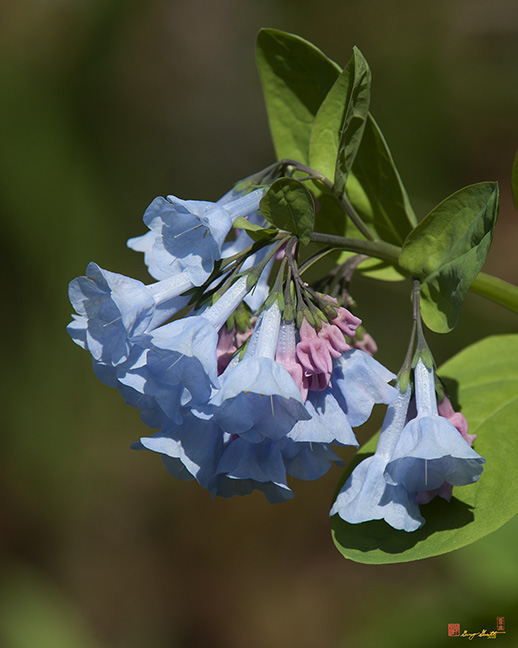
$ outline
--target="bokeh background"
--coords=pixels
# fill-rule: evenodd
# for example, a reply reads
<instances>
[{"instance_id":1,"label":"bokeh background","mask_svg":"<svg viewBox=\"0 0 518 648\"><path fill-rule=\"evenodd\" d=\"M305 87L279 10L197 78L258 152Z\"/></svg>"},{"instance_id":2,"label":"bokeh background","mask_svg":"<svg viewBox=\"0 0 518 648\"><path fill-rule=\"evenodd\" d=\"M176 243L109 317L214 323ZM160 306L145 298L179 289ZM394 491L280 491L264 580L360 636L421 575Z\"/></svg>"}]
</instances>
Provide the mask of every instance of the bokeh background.
<instances>
[{"instance_id":1,"label":"bokeh background","mask_svg":"<svg viewBox=\"0 0 518 648\"><path fill-rule=\"evenodd\" d=\"M496 641L518 646L518 557L516 551L517 521L469 547L444 557L395 566L364 566L343 560L331 542L328 509L341 470L337 467L317 483L294 483L295 499L283 505L269 505L261 495L214 501L194 483L177 482L167 475L158 456L130 451L129 445L146 431L136 412L124 405L120 396L94 379L88 355L72 344L64 330L71 313L66 286L92 259L105 268L147 280L141 256L125 248L125 239L145 232L140 216L154 196L174 193L185 198L216 200L237 180L271 163L273 155L254 57L256 32L265 25L307 37L343 65L357 44L373 69L373 112L384 131L419 217L459 187L486 179L501 182L501 216L486 270L511 281L518 281L518 219L511 202L510 169L518 144L518 5L514 0L338 1L145 0L4 0L0 9L0 203L2 211L3 312L2 359L5 401L2 407L0 578L0 645L9 648L239 648L435 647L447 643L447 623L458 622L470 632L495 629L495 616L506 616L508 633ZM379 343L379 359L396 371L403 357L410 326L407 287L358 279L353 286L359 314ZM439 363L485 335L516 331L515 316L474 296L468 297L455 333L428 336ZM371 435L381 412L361 436Z\"/></svg>"}]
</instances>

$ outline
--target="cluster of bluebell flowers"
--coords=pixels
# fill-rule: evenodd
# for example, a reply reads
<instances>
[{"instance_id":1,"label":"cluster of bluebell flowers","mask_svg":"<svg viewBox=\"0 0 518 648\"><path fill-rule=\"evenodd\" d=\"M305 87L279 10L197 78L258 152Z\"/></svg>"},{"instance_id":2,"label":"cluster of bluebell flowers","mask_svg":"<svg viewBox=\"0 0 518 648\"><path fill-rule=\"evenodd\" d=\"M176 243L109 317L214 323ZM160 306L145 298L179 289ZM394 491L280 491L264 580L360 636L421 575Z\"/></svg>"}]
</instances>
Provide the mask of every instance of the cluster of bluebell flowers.
<instances>
[{"instance_id":1,"label":"cluster of bluebell flowers","mask_svg":"<svg viewBox=\"0 0 518 648\"><path fill-rule=\"evenodd\" d=\"M413 531L421 527L425 521L420 512L419 505L427 503L437 495L449 501L453 487L471 484L478 480L482 472L484 461L471 447L476 435L468 434L467 421L463 415L454 411L449 399L445 397L438 406L437 401L433 368L427 366L423 358L418 359L414 372L415 394L413 398L411 384L398 391L398 396L388 407L375 454L362 461L356 466L340 491L332 507L330 515L338 514L343 520L354 524L374 520L384 520L395 529Z\"/></svg>"},{"instance_id":2,"label":"cluster of bluebell flowers","mask_svg":"<svg viewBox=\"0 0 518 648\"><path fill-rule=\"evenodd\" d=\"M181 479L194 479L212 494L227 497L261 490L270 502L281 502L293 497L287 475L304 480L317 479L340 460L332 446L358 446L353 428L367 421L376 402L398 407L398 390L389 384L396 377L366 352L375 344L365 337L355 348L354 338L361 321L332 297L311 290L301 279L294 258L297 238L286 232L253 241L245 229L235 229L236 218L257 228L266 225L260 208L264 187L247 192L231 191L217 202L181 200L173 196L155 198L143 216L149 232L127 242L131 248L143 253L149 272L156 282L148 284L103 269L91 262L84 276L72 280L68 293L76 314L67 329L74 342L91 353L95 373L104 383L117 388L128 404L139 409L144 423L159 431L141 438L133 447L160 453L167 471ZM407 451L403 445L390 470L398 480Z\"/></svg>"}]
</instances>

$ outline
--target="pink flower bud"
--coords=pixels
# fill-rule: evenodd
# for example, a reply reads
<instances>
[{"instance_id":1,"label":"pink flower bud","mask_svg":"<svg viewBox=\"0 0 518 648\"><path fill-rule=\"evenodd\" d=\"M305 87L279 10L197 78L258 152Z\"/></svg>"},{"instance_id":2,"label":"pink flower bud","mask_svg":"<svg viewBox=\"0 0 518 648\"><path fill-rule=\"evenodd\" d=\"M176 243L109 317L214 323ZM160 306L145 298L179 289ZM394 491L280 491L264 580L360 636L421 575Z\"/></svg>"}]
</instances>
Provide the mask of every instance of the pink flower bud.
<instances>
[{"instance_id":1,"label":"pink flower bud","mask_svg":"<svg viewBox=\"0 0 518 648\"><path fill-rule=\"evenodd\" d=\"M443 417L448 419L456 428L465 440L472 446L476 438L476 435L468 433L469 426L465 416L461 413L454 410L450 400L446 395L442 402L438 403L438 414Z\"/></svg>"},{"instance_id":2,"label":"pink flower bud","mask_svg":"<svg viewBox=\"0 0 518 648\"><path fill-rule=\"evenodd\" d=\"M346 309L340 306L337 310L337 317L332 320L332 324L336 326L346 335L351 338L353 338L355 334L357 328L361 325L362 321L351 313Z\"/></svg>"},{"instance_id":3,"label":"pink flower bud","mask_svg":"<svg viewBox=\"0 0 518 648\"><path fill-rule=\"evenodd\" d=\"M328 345L328 349L331 356L336 359L351 348L347 343L342 332L337 326L323 322L321 330L318 332L318 337L326 341Z\"/></svg>"},{"instance_id":4,"label":"pink flower bud","mask_svg":"<svg viewBox=\"0 0 518 648\"><path fill-rule=\"evenodd\" d=\"M325 340L319 338L314 328L304 318L300 330L300 341L297 345L296 350L297 357L299 361L304 368L306 375L322 373L331 373L332 369L332 359L328 349L328 345Z\"/></svg>"}]
</instances>

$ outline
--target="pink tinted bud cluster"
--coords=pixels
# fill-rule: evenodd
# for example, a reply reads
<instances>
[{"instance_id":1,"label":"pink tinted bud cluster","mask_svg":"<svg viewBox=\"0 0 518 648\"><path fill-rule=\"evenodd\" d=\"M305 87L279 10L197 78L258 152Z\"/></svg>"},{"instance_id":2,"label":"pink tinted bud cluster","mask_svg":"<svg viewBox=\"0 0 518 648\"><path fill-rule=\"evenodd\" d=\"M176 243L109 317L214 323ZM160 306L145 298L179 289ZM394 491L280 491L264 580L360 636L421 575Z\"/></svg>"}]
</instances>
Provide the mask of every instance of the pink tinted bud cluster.
<instances>
[{"instance_id":1,"label":"pink tinted bud cluster","mask_svg":"<svg viewBox=\"0 0 518 648\"><path fill-rule=\"evenodd\" d=\"M464 415L459 412L455 412L451 403L446 395L442 402L438 403L438 414L448 420L454 426L468 444L472 447L477 435L468 433L468 423ZM429 491L424 491L416 493L415 501L418 505L425 504L432 500L435 496L439 496L449 502L452 495L453 486L445 481L439 488Z\"/></svg>"},{"instance_id":2,"label":"pink tinted bud cluster","mask_svg":"<svg viewBox=\"0 0 518 648\"><path fill-rule=\"evenodd\" d=\"M225 325L219 330L217 348L217 365L218 375L221 375L230 362L234 354L252 335L254 323L256 318L255 317L250 321L251 326L247 327L244 333L234 327L229 330Z\"/></svg>"},{"instance_id":3,"label":"pink tinted bud cluster","mask_svg":"<svg viewBox=\"0 0 518 648\"><path fill-rule=\"evenodd\" d=\"M337 359L351 348L344 336L353 337L357 328L361 324L361 320L350 313L347 309L341 307L336 310L338 315L330 323L324 322L318 332L304 318L299 332L300 340L296 348L297 361L302 365L304 371L305 387L312 391L321 391L328 387L333 367L333 359Z\"/></svg>"},{"instance_id":4,"label":"pink tinted bud cluster","mask_svg":"<svg viewBox=\"0 0 518 648\"><path fill-rule=\"evenodd\" d=\"M363 321L355 316L346 309L340 306L337 310L337 316L332 321L332 325L338 327L342 333L351 338L355 336L356 331Z\"/></svg>"},{"instance_id":5,"label":"pink tinted bud cluster","mask_svg":"<svg viewBox=\"0 0 518 648\"><path fill-rule=\"evenodd\" d=\"M332 372L332 358L327 340L319 336L314 328L304 319L299 331L300 341L297 345L296 351L298 359L304 369L305 375L320 374L320 373L329 374Z\"/></svg>"}]
</instances>

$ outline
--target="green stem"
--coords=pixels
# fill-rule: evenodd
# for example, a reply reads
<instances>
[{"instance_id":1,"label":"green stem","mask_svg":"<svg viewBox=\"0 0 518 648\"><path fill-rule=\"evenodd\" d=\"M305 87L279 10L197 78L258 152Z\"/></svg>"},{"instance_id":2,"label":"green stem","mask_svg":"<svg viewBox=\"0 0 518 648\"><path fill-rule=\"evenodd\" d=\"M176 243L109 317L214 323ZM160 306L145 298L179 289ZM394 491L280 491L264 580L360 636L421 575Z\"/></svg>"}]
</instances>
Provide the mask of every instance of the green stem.
<instances>
[{"instance_id":1,"label":"green stem","mask_svg":"<svg viewBox=\"0 0 518 648\"><path fill-rule=\"evenodd\" d=\"M401 247L381 241L371 241L315 232L311 236L312 242L371 256L388 262L404 275L409 274L399 266L398 261ZM488 274L480 272L470 286L470 291L494 302L518 314L518 287L508 282Z\"/></svg>"},{"instance_id":2,"label":"green stem","mask_svg":"<svg viewBox=\"0 0 518 648\"><path fill-rule=\"evenodd\" d=\"M311 242L320 243L331 246L335 248L342 248L354 252L381 259L387 261L393 265L399 270L399 266L398 261L401 248L395 245L381 241L375 241L344 237L335 235L314 232L311 236Z\"/></svg>"},{"instance_id":3,"label":"green stem","mask_svg":"<svg viewBox=\"0 0 518 648\"><path fill-rule=\"evenodd\" d=\"M486 273L480 272L473 282L470 287L470 291L482 296L496 303L505 307L514 312L518 313L518 287L505 281Z\"/></svg>"}]
</instances>

